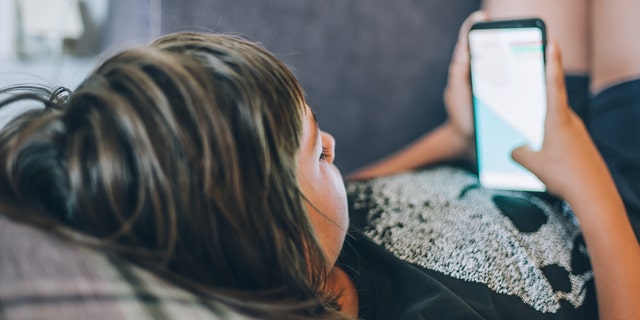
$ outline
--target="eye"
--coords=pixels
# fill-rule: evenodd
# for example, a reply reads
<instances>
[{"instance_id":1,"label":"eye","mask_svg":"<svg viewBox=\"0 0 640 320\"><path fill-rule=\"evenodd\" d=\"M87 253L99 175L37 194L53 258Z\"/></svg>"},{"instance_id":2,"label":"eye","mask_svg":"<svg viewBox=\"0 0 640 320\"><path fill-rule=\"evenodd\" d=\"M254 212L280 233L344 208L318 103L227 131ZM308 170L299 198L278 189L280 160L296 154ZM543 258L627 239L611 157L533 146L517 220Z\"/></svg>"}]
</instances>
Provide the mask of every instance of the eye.
<instances>
[{"instance_id":1,"label":"eye","mask_svg":"<svg viewBox=\"0 0 640 320\"><path fill-rule=\"evenodd\" d=\"M331 156L330 151L331 153L331 149L323 146L322 149L322 151L319 158L322 161L329 159Z\"/></svg>"}]
</instances>

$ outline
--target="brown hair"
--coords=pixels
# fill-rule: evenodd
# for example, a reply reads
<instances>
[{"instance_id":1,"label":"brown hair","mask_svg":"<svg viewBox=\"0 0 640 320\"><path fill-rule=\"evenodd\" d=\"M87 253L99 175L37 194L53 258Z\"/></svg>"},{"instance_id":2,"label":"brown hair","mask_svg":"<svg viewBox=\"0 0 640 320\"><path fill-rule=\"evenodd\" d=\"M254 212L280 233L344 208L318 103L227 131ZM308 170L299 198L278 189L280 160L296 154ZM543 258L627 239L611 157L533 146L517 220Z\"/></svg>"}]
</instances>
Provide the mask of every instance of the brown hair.
<instances>
[{"instance_id":1,"label":"brown hair","mask_svg":"<svg viewBox=\"0 0 640 320\"><path fill-rule=\"evenodd\" d=\"M211 297L224 296L226 301L249 315L288 318L344 317L332 307L334 300L320 292L327 275L326 262L311 227L297 183L295 158L300 144L305 101L302 90L293 75L282 62L258 45L230 36L189 33L180 33L163 37L148 46L119 53L103 63L68 97L49 99L33 94L18 95L2 104L31 99L46 103L45 110L28 112L11 122L0 134L0 209L14 218L33 222L51 220L96 237L101 245L195 292Z\"/></svg>"}]
</instances>

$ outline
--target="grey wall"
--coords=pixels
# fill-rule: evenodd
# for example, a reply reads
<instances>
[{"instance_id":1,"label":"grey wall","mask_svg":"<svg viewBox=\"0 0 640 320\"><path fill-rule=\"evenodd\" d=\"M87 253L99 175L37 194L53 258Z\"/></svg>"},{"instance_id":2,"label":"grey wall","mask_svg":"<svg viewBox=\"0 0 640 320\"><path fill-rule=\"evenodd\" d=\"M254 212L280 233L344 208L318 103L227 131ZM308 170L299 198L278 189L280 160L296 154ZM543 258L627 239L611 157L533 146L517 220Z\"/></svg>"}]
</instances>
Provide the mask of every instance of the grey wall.
<instances>
[{"instance_id":1,"label":"grey wall","mask_svg":"<svg viewBox=\"0 0 640 320\"><path fill-rule=\"evenodd\" d=\"M109 0L109 15L103 48L107 51L107 54L126 48L147 43L153 38L161 34L154 31L154 23L152 11L154 10L153 4L155 0Z\"/></svg>"},{"instance_id":2,"label":"grey wall","mask_svg":"<svg viewBox=\"0 0 640 320\"><path fill-rule=\"evenodd\" d=\"M260 42L291 66L307 93L310 104L316 111L322 128L335 136L337 141L337 164L345 173L396 150L442 122L445 116L442 98L448 64L459 26L466 16L481 5L479 0L181 0L161 0L161 33L190 30L210 31L240 34ZM154 24L144 13L153 1L112 0L113 26L112 41L118 42L118 35L125 35L130 41L146 37L140 26ZM131 22L138 26L126 33Z\"/></svg>"}]
</instances>

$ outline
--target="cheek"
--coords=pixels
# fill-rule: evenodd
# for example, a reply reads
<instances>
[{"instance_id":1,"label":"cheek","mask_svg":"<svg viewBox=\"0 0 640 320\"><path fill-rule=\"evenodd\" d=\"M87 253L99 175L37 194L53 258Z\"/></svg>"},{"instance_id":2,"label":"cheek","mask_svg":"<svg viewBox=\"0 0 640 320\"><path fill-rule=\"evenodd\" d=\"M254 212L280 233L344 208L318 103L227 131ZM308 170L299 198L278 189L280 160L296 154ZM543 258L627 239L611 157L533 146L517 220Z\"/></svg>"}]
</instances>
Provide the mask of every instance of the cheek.
<instances>
[{"instance_id":1,"label":"cheek","mask_svg":"<svg viewBox=\"0 0 640 320\"><path fill-rule=\"evenodd\" d=\"M335 166L331 166L332 168L327 174L331 176L330 179L331 183L327 183L331 186L331 194L333 206L332 210L333 214L332 218L340 227L344 232L348 227L348 209L346 193L344 183L342 177L340 173Z\"/></svg>"},{"instance_id":2,"label":"cheek","mask_svg":"<svg viewBox=\"0 0 640 320\"><path fill-rule=\"evenodd\" d=\"M318 184L314 185L314 192L306 195L317 210L308 204L308 210L312 224L330 263L334 263L341 250L349 223L346 194L344 184L341 176L338 170L332 166L327 166L319 175Z\"/></svg>"},{"instance_id":3,"label":"cheek","mask_svg":"<svg viewBox=\"0 0 640 320\"><path fill-rule=\"evenodd\" d=\"M331 262L335 262L341 250L349 223L348 216L348 209L345 188L342 178L338 170L331 165L332 169L326 172L327 177L326 192L327 208L322 212L328 216L329 224L326 229L326 232L331 233L326 236L326 240L331 242L327 244L326 250Z\"/></svg>"}]
</instances>

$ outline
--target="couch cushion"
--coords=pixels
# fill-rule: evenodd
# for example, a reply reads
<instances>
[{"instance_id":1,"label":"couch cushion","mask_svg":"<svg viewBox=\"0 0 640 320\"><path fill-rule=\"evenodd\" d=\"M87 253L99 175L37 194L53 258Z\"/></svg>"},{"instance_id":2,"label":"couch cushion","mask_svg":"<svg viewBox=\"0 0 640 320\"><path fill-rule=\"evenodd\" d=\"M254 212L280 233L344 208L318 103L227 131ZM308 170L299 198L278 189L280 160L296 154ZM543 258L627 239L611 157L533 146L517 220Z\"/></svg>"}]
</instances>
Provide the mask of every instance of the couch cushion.
<instances>
[{"instance_id":1,"label":"couch cushion","mask_svg":"<svg viewBox=\"0 0 640 320\"><path fill-rule=\"evenodd\" d=\"M0 214L0 319L147 319L240 319L218 303L207 303L187 292L169 284L142 269L94 250L61 239L33 227L17 223Z\"/></svg>"}]
</instances>

